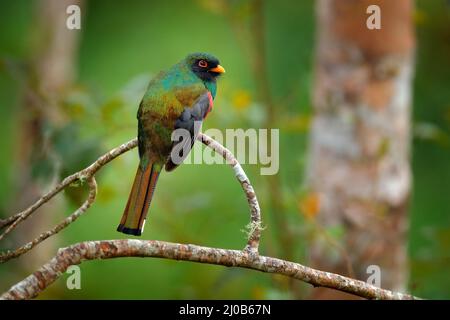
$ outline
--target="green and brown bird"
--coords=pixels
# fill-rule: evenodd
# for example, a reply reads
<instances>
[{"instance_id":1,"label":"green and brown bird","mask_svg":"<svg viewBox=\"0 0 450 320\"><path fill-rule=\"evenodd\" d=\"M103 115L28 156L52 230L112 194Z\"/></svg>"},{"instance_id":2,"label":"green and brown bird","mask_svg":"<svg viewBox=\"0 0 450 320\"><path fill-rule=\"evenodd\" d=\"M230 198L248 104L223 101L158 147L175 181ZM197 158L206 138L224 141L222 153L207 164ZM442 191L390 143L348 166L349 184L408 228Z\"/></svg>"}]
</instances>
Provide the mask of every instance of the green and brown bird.
<instances>
[{"instance_id":1,"label":"green and brown bird","mask_svg":"<svg viewBox=\"0 0 450 320\"><path fill-rule=\"evenodd\" d=\"M174 130L183 129L190 134L189 144L180 155L182 159L186 157L194 142L198 133L198 122L203 121L212 108L217 89L216 80L225 70L219 63L218 59L208 53L193 53L166 71L160 73L150 82L146 92L140 104L137 115L138 121L138 145L140 161L130 195L120 223L117 230L126 234L141 235L149 207L160 172L164 166L167 172L174 169L181 163L180 159L174 160L173 150L180 144L186 145L186 141L178 140L174 142L171 137Z\"/></svg>"}]
</instances>

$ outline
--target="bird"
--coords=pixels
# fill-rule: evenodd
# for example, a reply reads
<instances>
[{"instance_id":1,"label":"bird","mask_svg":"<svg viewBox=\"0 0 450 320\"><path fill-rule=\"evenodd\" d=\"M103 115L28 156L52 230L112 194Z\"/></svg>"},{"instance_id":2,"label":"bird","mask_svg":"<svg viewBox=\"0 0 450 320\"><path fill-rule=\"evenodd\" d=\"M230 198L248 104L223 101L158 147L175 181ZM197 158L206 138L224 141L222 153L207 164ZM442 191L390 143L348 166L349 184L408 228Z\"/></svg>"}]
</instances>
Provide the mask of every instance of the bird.
<instances>
[{"instance_id":1,"label":"bird","mask_svg":"<svg viewBox=\"0 0 450 320\"><path fill-rule=\"evenodd\" d=\"M199 126L212 109L217 90L217 80L225 71L216 57L208 53L191 53L167 70L161 72L151 80L141 101L137 112L138 128L138 150L140 160L130 194L119 225L117 231L131 235L140 236L143 231L149 208L159 176L163 168L168 172L174 170L188 154L199 132ZM177 129L187 132L190 139L179 139L172 142L172 135Z\"/></svg>"}]
</instances>

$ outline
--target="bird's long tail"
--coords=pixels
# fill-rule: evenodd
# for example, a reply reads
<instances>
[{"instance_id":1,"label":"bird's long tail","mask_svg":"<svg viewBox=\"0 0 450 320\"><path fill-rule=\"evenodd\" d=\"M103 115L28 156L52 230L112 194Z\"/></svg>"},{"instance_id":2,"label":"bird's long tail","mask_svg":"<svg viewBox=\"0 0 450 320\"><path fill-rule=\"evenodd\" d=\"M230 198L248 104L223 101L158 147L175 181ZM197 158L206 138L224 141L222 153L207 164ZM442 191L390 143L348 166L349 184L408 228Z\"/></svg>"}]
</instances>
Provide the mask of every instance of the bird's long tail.
<instances>
[{"instance_id":1,"label":"bird's long tail","mask_svg":"<svg viewBox=\"0 0 450 320\"><path fill-rule=\"evenodd\" d=\"M139 165L128 201L120 223L117 229L117 231L128 234L140 236L143 231L144 226L149 207L161 169L160 165L154 163L150 163L145 166Z\"/></svg>"}]
</instances>

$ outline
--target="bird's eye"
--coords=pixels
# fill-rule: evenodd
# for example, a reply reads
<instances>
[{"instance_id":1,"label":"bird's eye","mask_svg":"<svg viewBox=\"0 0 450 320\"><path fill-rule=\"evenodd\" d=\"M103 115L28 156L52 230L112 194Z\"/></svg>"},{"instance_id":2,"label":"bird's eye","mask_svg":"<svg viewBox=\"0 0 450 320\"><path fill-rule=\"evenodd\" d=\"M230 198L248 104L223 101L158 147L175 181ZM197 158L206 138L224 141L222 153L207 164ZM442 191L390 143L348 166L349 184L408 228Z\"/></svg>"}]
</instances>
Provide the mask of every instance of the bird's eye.
<instances>
[{"instance_id":1,"label":"bird's eye","mask_svg":"<svg viewBox=\"0 0 450 320\"><path fill-rule=\"evenodd\" d=\"M205 60L200 60L198 63L199 66L203 68L205 68L209 65L208 64Z\"/></svg>"}]
</instances>

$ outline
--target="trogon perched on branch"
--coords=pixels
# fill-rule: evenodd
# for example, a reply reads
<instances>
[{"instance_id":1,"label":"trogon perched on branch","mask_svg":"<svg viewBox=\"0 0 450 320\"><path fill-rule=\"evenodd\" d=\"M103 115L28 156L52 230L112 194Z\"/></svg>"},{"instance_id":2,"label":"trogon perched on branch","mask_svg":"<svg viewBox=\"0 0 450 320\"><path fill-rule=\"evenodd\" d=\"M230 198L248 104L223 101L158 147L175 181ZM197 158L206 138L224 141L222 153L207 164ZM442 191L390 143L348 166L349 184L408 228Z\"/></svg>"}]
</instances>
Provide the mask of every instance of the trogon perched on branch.
<instances>
[{"instance_id":1,"label":"trogon perched on branch","mask_svg":"<svg viewBox=\"0 0 450 320\"><path fill-rule=\"evenodd\" d=\"M149 207L159 175L163 167L168 171L174 170L181 161L174 161L172 152L179 142L185 145L186 141L172 141L172 132L177 129L185 129L190 135L189 145L187 147L189 153L198 133L193 124L197 121L202 121L211 110L217 89L216 80L225 70L219 63L218 59L208 53L193 53L166 71L161 72L150 82L146 92L140 104L137 115L138 121L138 145L140 161L132 188L120 223L117 230L126 234L141 235ZM188 152L184 152L181 156L186 157Z\"/></svg>"}]
</instances>

